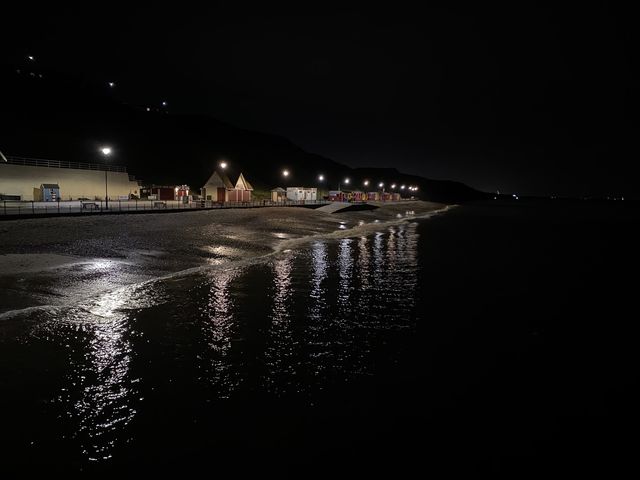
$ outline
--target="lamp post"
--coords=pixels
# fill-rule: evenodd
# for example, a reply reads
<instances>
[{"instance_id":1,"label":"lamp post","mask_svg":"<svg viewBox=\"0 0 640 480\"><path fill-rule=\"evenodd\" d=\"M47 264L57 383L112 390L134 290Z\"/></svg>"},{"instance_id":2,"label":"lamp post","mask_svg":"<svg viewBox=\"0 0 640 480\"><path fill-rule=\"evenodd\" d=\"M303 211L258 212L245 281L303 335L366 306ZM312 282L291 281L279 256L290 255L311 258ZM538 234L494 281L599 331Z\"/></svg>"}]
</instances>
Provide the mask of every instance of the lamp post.
<instances>
[{"instance_id":1,"label":"lamp post","mask_svg":"<svg viewBox=\"0 0 640 480\"><path fill-rule=\"evenodd\" d=\"M108 210L108 171L105 164L105 209ZM106 160L112 152L111 148L109 147L102 147L100 150L104 157L106 162Z\"/></svg>"},{"instance_id":2,"label":"lamp post","mask_svg":"<svg viewBox=\"0 0 640 480\"><path fill-rule=\"evenodd\" d=\"M318 177L318 187L316 194L316 201L318 197L318 193L321 193L325 191L320 188L320 184L324 183L325 178L323 174L319 174Z\"/></svg>"}]
</instances>

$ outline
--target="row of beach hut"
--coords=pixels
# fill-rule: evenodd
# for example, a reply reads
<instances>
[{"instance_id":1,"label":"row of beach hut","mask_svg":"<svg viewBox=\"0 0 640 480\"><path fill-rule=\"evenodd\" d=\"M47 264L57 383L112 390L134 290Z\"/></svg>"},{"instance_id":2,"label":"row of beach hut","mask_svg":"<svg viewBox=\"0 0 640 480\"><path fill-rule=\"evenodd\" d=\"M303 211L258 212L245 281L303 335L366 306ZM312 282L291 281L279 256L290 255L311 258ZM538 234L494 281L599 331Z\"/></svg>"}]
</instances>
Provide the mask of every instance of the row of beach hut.
<instances>
[{"instance_id":1,"label":"row of beach hut","mask_svg":"<svg viewBox=\"0 0 640 480\"><path fill-rule=\"evenodd\" d=\"M394 192L386 192L374 191L370 192L356 191L350 191L336 190L334 191L329 191L328 199L331 201L344 202L354 202L377 201L398 201L402 199L400 193Z\"/></svg>"}]
</instances>

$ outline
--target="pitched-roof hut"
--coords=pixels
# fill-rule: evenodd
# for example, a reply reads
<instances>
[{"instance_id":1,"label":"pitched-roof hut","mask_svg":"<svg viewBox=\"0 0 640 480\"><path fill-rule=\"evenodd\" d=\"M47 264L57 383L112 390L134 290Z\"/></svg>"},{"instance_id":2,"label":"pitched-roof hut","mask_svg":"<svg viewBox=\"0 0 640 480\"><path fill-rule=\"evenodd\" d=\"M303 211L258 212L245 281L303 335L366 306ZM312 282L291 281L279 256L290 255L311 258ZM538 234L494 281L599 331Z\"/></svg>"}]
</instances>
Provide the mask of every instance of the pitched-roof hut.
<instances>
[{"instance_id":1,"label":"pitched-roof hut","mask_svg":"<svg viewBox=\"0 0 640 480\"><path fill-rule=\"evenodd\" d=\"M230 200L229 192L235 191L233 184L225 173L216 170L211 176L201 190L202 196L205 199L220 202L226 202Z\"/></svg>"},{"instance_id":2,"label":"pitched-roof hut","mask_svg":"<svg viewBox=\"0 0 640 480\"><path fill-rule=\"evenodd\" d=\"M283 202L287 200L286 191L286 190L280 187L278 187L271 190L271 200L274 202Z\"/></svg>"},{"instance_id":3,"label":"pitched-roof hut","mask_svg":"<svg viewBox=\"0 0 640 480\"><path fill-rule=\"evenodd\" d=\"M236 183L235 188L234 197L235 195L235 201L247 202L251 201L251 192L254 190L251 184L247 181L241 172Z\"/></svg>"}]
</instances>

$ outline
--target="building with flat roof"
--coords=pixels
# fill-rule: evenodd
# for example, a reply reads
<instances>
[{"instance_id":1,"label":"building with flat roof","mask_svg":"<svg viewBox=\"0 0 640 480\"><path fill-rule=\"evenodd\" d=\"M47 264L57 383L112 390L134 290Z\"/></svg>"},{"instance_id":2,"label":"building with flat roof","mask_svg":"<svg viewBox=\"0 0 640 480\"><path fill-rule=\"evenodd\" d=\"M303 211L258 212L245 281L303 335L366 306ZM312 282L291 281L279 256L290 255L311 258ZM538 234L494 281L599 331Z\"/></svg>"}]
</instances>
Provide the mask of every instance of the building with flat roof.
<instances>
[{"instance_id":1,"label":"building with flat roof","mask_svg":"<svg viewBox=\"0 0 640 480\"><path fill-rule=\"evenodd\" d=\"M0 161L0 196L28 201L41 199L43 185L58 185L58 191L56 200L76 200L80 198L85 198L103 200L106 194L112 199L139 195L139 186L134 177L129 175L125 167L103 164L70 162L53 160L5 156L6 161ZM105 180L107 188L105 192Z\"/></svg>"}]
</instances>

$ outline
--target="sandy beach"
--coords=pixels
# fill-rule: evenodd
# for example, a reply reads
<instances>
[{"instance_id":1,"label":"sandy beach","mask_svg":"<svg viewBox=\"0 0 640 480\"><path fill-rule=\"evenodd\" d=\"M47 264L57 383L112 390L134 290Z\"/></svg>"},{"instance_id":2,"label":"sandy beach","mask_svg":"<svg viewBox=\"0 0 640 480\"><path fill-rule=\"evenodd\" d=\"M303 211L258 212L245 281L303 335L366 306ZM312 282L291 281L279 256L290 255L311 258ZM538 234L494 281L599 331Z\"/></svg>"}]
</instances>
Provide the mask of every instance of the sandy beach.
<instances>
[{"instance_id":1,"label":"sandy beach","mask_svg":"<svg viewBox=\"0 0 640 480\"><path fill-rule=\"evenodd\" d=\"M415 218L439 213L449 208L442 204L412 201L386 204L375 210L329 214L310 209L290 208L235 209L162 214L46 218L10 221L0 224L3 252L0 256L0 313L42 304L51 305L65 304L94 294L199 268L214 268L237 262L246 262L301 245L318 238L366 235L392 222L404 222Z\"/></svg>"}]
</instances>

